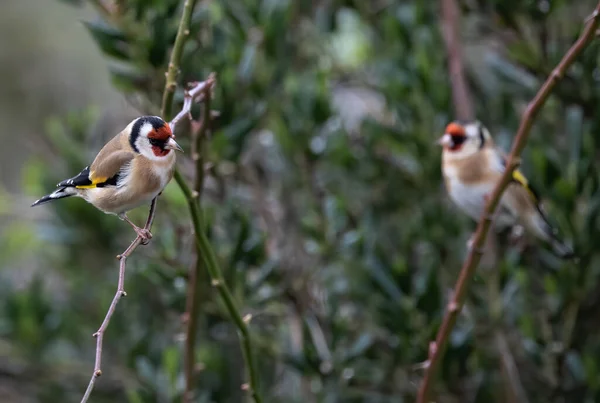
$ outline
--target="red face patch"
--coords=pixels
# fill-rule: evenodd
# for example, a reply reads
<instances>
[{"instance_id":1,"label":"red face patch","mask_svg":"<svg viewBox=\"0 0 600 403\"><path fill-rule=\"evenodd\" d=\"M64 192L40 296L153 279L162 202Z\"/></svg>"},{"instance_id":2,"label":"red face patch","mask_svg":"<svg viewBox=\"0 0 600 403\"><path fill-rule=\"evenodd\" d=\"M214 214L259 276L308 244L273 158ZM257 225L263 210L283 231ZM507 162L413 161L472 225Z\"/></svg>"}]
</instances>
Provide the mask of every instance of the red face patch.
<instances>
[{"instance_id":1,"label":"red face patch","mask_svg":"<svg viewBox=\"0 0 600 403\"><path fill-rule=\"evenodd\" d=\"M169 125L165 125L157 129L155 129L151 130L148 134L148 138L160 140L167 140L171 137L173 137L172 133L170 129Z\"/></svg>"},{"instance_id":2,"label":"red face patch","mask_svg":"<svg viewBox=\"0 0 600 403\"><path fill-rule=\"evenodd\" d=\"M169 149L162 149L161 147L157 146L152 146L152 150L155 156L163 157L167 155L168 155L171 150Z\"/></svg>"},{"instance_id":3,"label":"red face patch","mask_svg":"<svg viewBox=\"0 0 600 403\"><path fill-rule=\"evenodd\" d=\"M449 134L454 137L455 136L460 136L465 137L466 135L465 131L462 125L458 124L459 123L451 122L453 123L448 124L445 130L445 132Z\"/></svg>"},{"instance_id":4,"label":"red face patch","mask_svg":"<svg viewBox=\"0 0 600 403\"><path fill-rule=\"evenodd\" d=\"M463 126L457 123L453 122L448 124L444 132L448 134L452 137L452 143L448 147L450 150L455 151L459 150L463 145L466 140L466 134Z\"/></svg>"}]
</instances>

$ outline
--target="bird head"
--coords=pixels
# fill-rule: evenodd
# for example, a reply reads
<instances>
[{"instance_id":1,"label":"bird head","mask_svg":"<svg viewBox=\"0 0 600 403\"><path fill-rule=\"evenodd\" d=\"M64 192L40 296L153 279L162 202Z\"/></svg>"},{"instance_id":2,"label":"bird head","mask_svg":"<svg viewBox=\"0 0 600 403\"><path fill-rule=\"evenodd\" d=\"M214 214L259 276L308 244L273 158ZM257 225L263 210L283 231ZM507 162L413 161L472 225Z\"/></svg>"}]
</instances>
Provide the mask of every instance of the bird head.
<instances>
[{"instance_id":1,"label":"bird head","mask_svg":"<svg viewBox=\"0 0 600 403\"><path fill-rule=\"evenodd\" d=\"M489 132L479 121L467 122L453 121L446 126L444 135L437 140L437 144L441 145L445 151L454 155L464 157L475 153L491 143L492 140Z\"/></svg>"},{"instance_id":2,"label":"bird head","mask_svg":"<svg viewBox=\"0 0 600 403\"><path fill-rule=\"evenodd\" d=\"M128 127L129 133L129 143L135 151L150 159L154 160L163 158L169 155L172 150L183 152L183 150L175 141L174 136L168 123L159 117L155 116L142 116L132 121Z\"/></svg>"}]
</instances>

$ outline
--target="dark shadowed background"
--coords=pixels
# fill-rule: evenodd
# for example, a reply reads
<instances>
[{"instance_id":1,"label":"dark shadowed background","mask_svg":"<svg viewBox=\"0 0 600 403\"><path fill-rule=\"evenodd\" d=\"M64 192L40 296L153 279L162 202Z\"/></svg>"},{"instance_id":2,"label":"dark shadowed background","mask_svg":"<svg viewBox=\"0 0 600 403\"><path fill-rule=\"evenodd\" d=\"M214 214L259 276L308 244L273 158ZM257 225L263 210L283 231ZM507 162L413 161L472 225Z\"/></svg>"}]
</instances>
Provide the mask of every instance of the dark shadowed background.
<instances>
[{"instance_id":1,"label":"dark shadowed background","mask_svg":"<svg viewBox=\"0 0 600 403\"><path fill-rule=\"evenodd\" d=\"M440 150L434 143L454 114L439 1L359 0L204 0L197 3L182 60L179 84L218 74L213 109L221 112L211 126L206 152L206 177L202 200L210 238L243 315L249 312L265 402L414 402L429 344L434 337L466 251L464 246L475 225L449 202L441 181ZM79 402L92 372L95 346L93 337L116 290L118 262L114 259L135 235L126 223L100 212L79 199L67 199L30 210L30 203L88 164L103 144L137 115L159 113L165 71L181 13L181 0L79 1L6 1L0 14L0 144L0 403ZM588 48L560 84L537 119L521 167L541 195L552 219L580 255L579 263L559 261L542 245L498 234L494 249L472 283L469 299L455 329L435 387L439 403L494 402L600 402L600 261L598 212L600 208L598 41ZM120 303L105 338L103 372L91 402L180 402L184 387L183 366L187 278L196 258L188 210L182 192L171 182L160 199L151 245L139 248L128 262L127 297ZM501 147L508 150L524 107L581 31L583 21L596 4L592 1L461 0L459 22L467 81L478 119L489 127ZM195 402L245 402L243 361L235 329L205 274L200 278ZM188 123L180 125L177 139L186 151L178 165L190 182L193 176ZM141 225L147 210L139 207L130 216ZM174 99L182 101L181 86Z\"/></svg>"}]
</instances>

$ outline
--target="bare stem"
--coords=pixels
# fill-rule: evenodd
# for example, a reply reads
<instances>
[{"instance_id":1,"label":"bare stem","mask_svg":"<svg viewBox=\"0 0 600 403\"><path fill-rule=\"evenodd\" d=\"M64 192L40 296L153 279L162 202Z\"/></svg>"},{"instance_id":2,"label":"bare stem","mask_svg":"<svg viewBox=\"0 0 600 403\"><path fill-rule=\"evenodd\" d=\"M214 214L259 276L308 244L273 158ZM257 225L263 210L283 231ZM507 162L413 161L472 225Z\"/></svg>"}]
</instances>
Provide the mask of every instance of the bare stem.
<instances>
[{"instance_id":1,"label":"bare stem","mask_svg":"<svg viewBox=\"0 0 600 403\"><path fill-rule=\"evenodd\" d=\"M448 58L448 68L452 90L453 104L455 109L456 117L461 120L472 120L475 118L473 107L464 72L462 48L460 38L460 14L457 0L441 0L442 30Z\"/></svg>"},{"instance_id":2,"label":"bare stem","mask_svg":"<svg viewBox=\"0 0 600 403\"><path fill-rule=\"evenodd\" d=\"M211 90L215 83L216 79L215 73L211 73L205 81L201 82L189 83L190 88L185 92L184 101L182 108L174 118L169 123L172 132L175 132L176 126L182 118L187 117L191 119L191 108L194 101L201 101L206 90ZM162 113L163 117L169 116L163 112Z\"/></svg>"},{"instance_id":3,"label":"bare stem","mask_svg":"<svg viewBox=\"0 0 600 403\"><path fill-rule=\"evenodd\" d=\"M196 247L197 251L196 263L190 269L188 279L188 284L186 298L186 332L184 362L185 384L185 388L183 400L189 403L193 402L193 397L195 377L195 342L197 330L199 311L201 284L201 271L203 267L200 248ZM209 127L210 123L210 115L211 85L205 85L203 94L204 104L204 112L198 128L194 127L192 133L193 139L193 158L196 163L196 169L193 190L193 194L196 198L198 206L200 204L202 191L204 183L204 138ZM212 78L214 82L214 76Z\"/></svg>"},{"instance_id":4,"label":"bare stem","mask_svg":"<svg viewBox=\"0 0 600 403\"><path fill-rule=\"evenodd\" d=\"M161 110L163 119L167 119L171 115L173 97L176 89L179 66L185 42L190 33L190 22L196 0L185 0L182 14L171 56L166 74L165 88L163 94Z\"/></svg>"},{"instance_id":5,"label":"bare stem","mask_svg":"<svg viewBox=\"0 0 600 403\"><path fill-rule=\"evenodd\" d=\"M211 284L216 287L240 335L243 353L245 358L248 372L249 385L242 385L243 389L248 391L256 403L262 402L259 392L258 383L258 373L255 366L252 343L247 321L242 316L229 289L226 284L215 253L204 231L204 226L202 220L202 213L196 198L180 171L176 170L174 174L174 178L185 196L192 218L197 247L203 263L207 270L211 279ZM185 117L191 118L191 107L194 101L202 101L202 96L214 86L216 78L213 72L204 82L189 84L190 88L185 93L183 106L180 112L171 120L170 125L173 133L178 122ZM192 4L187 0L184 9L169 66L169 70L173 75L178 70L181 56L181 49L189 32L189 26ZM168 72L161 112L163 118L167 120L171 114L173 93L175 89L175 75L170 76Z\"/></svg>"},{"instance_id":6,"label":"bare stem","mask_svg":"<svg viewBox=\"0 0 600 403\"><path fill-rule=\"evenodd\" d=\"M122 297L127 296L124 287L124 283L126 263L127 259L142 242L142 238L138 235L124 252L116 257L120 260L119 270L119 274L117 290L110 305L103 321L97 332L92 335L96 338L96 349L94 369L93 373L85 393L80 403L87 402L93 390L97 379L102 375L101 364L103 341L104 334L116 309L116 306ZM154 198L151 203L147 220L144 228L150 231L155 215L157 198Z\"/></svg>"},{"instance_id":7,"label":"bare stem","mask_svg":"<svg viewBox=\"0 0 600 403\"><path fill-rule=\"evenodd\" d=\"M451 333L465 300L470 279L474 273L481 258L481 253L491 222L491 217L495 210L504 191L510 182L512 173L518 164L519 157L526 143L533 121L558 81L562 78L569 67L594 37L599 23L600 7L600 2L588 20L584 31L576 42L568 51L525 110L514 142L510 153L507 159L507 167L487 203L481 219L478 224L471 250L461 269L453 297L448 306L435 341L430 349L428 364L418 394L417 403L428 403L435 374L441 361Z\"/></svg>"},{"instance_id":8,"label":"bare stem","mask_svg":"<svg viewBox=\"0 0 600 403\"><path fill-rule=\"evenodd\" d=\"M263 402L258 391L258 376L253 356L253 349L251 337L247 324L237 307L234 298L224 280L217 258L211 245L203 229L204 227L200 210L191 190L180 173L176 172L174 177L183 192L185 196L191 213L196 239L196 244L201 252L201 256L204 264L207 269L211 279L211 284L216 288L224 302L231 317L238 330L248 370L249 384L247 388L256 403Z\"/></svg>"}]
</instances>

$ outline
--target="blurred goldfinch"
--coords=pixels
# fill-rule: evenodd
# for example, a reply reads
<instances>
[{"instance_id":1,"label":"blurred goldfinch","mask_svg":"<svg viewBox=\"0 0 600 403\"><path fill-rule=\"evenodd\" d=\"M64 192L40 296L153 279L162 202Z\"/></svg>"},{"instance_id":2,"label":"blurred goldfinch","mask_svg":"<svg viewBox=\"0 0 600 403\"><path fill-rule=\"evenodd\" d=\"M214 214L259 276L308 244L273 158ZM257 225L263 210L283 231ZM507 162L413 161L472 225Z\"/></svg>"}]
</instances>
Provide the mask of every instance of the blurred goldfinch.
<instances>
[{"instance_id":1,"label":"blurred goldfinch","mask_svg":"<svg viewBox=\"0 0 600 403\"><path fill-rule=\"evenodd\" d=\"M506 165L506 158L501 151L497 149L488 130L479 122L460 122L456 121L447 125L445 133L437 142L443 147L442 158L442 169L446 187L451 198L463 211L477 221L481 218L487 200L503 173ZM573 257L573 250L558 238L558 233L550 224L540 204L539 198L524 176L519 170L515 170L511 182L502 196L499 206L500 217L495 216L497 224L520 225L529 233L550 244L557 255L563 258Z\"/></svg>"},{"instance_id":2,"label":"blurred goldfinch","mask_svg":"<svg viewBox=\"0 0 600 403\"><path fill-rule=\"evenodd\" d=\"M135 119L127 127L108 142L100 151L92 163L75 176L59 183L56 191L41 198L32 204L32 207L54 200L72 196L79 196L107 214L114 214L129 223L140 237L147 242L152 236L149 231L137 226L127 217L126 212L150 201L159 195L174 175L176 157L174 151L183 151L175 141L169 125L161 117L151 116L144 116Z\"/></svg>"}]
</instances>

